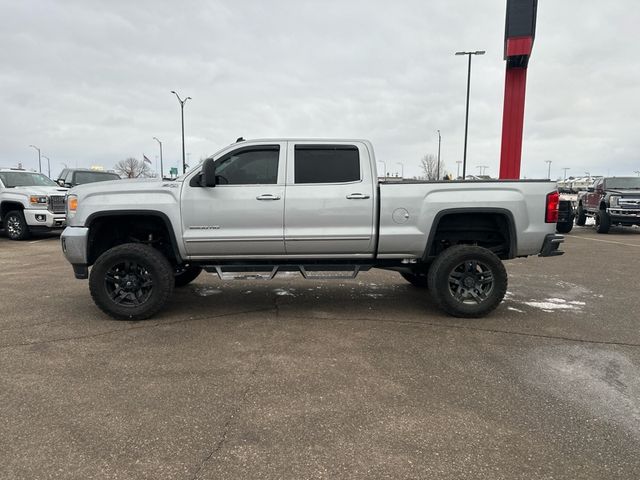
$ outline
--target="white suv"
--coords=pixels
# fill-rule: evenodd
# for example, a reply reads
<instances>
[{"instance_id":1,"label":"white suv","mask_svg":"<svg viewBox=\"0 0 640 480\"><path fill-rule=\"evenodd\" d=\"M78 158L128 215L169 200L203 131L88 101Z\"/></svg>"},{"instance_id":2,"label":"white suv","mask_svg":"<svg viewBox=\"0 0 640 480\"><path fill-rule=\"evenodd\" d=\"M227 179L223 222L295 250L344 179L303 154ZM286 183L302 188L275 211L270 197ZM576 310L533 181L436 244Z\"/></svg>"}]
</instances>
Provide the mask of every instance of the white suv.
<instances>
[{"instance_id":1,"label":"white suv","mask_svg":"<svg viewBox=\"0 0 640 480\"><path fill-rule=\"evenodd\" d=\"M0 169L0 219L8 237L13 240L22 240L28 238L32 231L58 229L64 227L66 223L65 206L65 196L68 189L59 187L56 183L42 174L19 169Z\"/></svg>"}]
</instances>

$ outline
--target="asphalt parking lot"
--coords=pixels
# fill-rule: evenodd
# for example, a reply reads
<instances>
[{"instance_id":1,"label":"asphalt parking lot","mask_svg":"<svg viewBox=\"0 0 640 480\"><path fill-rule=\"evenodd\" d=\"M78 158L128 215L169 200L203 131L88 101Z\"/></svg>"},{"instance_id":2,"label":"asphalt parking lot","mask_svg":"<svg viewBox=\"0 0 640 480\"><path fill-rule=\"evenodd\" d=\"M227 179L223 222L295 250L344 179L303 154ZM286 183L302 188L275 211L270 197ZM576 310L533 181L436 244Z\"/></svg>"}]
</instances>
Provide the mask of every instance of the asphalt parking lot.
<instances>
[{"instance_id":1,"label":"asphalt parking lot","mask_svg":"<svg viewBox=\"0 0 640 480\"><path fill-rule=\"evenodd\" d=\"M0 477L9 479L66 478L234 479L381 478L591 479L640 478L640 289L638 285L640 229L614 229L610 235L597 235L592 228L575 228L567 237L564 257L520 259L506 263L511 277L506 301L486 319L462 320L445 316L432 306L427 292L414 288L393 272L372 271L350 281L304 281L297 277L224 283L204 273L195 283L176 292L168 308L153 321L115 322L97 310L89 296L87 282L75 280L54 235L16 243L0 237Z\"/></svg>"}]
</instances>

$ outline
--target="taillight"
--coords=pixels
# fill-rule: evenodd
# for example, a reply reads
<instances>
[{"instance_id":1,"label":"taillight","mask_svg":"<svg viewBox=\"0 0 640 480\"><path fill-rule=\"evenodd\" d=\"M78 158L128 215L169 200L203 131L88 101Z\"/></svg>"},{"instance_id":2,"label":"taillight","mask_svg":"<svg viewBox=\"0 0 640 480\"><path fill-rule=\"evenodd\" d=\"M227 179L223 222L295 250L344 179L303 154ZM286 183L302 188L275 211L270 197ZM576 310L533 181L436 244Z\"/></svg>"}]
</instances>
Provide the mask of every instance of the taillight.
<instances>
[{"instance_id":1,"label":"taillight","mask_svg":"<svg viewBox=\"0 0 640 480\"><path fill-rule=\"evenodd\" d=\"M559 198L559 193L556 191L549 193L546 197L546 206L545 223L556 223L558 220Z\"/></svg>"}]
</instances>

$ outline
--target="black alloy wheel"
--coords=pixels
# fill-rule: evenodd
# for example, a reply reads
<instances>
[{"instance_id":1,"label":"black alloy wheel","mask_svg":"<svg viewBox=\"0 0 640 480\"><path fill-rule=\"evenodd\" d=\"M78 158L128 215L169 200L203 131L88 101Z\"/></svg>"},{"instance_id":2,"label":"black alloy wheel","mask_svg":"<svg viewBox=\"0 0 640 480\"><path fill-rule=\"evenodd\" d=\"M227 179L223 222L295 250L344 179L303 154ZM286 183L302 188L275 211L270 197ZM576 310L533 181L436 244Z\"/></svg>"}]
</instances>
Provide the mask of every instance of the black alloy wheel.
<instances>
[{"instance_id":1,"label":"black alloy wheel","mask_svg":"<svg viewBox=\"0 0 640 480\"><path fill-rule=\"evenodd\" d=\"M142 320L150 317L159 311L166 303L173 290L174 284L173 268L169 262L162 253L148 245L130 243L114 247L103 253L92 267L89 280L90 292L97 306L106 313L116 319L129 320Z\"/></svg>"},{"instance_id":2,"label":"black alloy wheel","mask_svg":"<svg viewBox=\"0 0 640 480\"><path fill-rule=\"evenodd\" d=\"M429 271L429 287L435 301L444 311L453 316L466 318L481 317L493 311L501 302L506 292L507 284L507 273L500 259L491 251L483 247L464 245L459 245L448 248L439 255L433 263Z\"/></svg>"}]
</instances>

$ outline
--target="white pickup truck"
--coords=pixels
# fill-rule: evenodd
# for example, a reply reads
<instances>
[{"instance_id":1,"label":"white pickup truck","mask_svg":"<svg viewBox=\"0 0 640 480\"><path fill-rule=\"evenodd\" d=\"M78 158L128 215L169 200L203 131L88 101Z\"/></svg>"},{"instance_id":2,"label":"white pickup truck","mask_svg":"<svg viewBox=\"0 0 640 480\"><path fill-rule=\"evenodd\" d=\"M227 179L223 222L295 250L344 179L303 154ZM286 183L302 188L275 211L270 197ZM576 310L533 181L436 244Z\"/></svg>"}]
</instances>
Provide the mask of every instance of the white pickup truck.
<instances>
[{"instance_id":1,"label":"white pickup truck","mask_svg":"<svg viewBox=\"0 0 640 480\"><path fill-rule=\"evenodd\" d=\"M464 317L483 316L497 307L506 292L507 276L501 260L532 255L555 256L564 237L554 234L558 202L555 184L548 181L430 182L379 182L373 148L366 140L324 140L272 139L241 141L223 149L176 181L127 181L96 183L72 188L67 198L67 227L61 236L62 248L78 279L89 279L90 292L97 306L117 319L143 319L152 316L165 305L175 286L185 286L204 270L228 278L273 278L279 271L298 271L306 278L346 278L372 268L395 270L415 286L428 288L437 304L449 314Z\"/></svg>"},{"instance_id":2,"label":"white pickup truck","mask_svg":"<svg viewBox=\"0 0 640 480\"><path fill-rule=\"evenodd\" d=\"M43 174L19 169L0 169L0 221L4 228L6 236L13 240L24 240L35 231L43 231L63 228L65 224L65 196L68 189L62 188Z\"/></svg>"}]
</instances>

